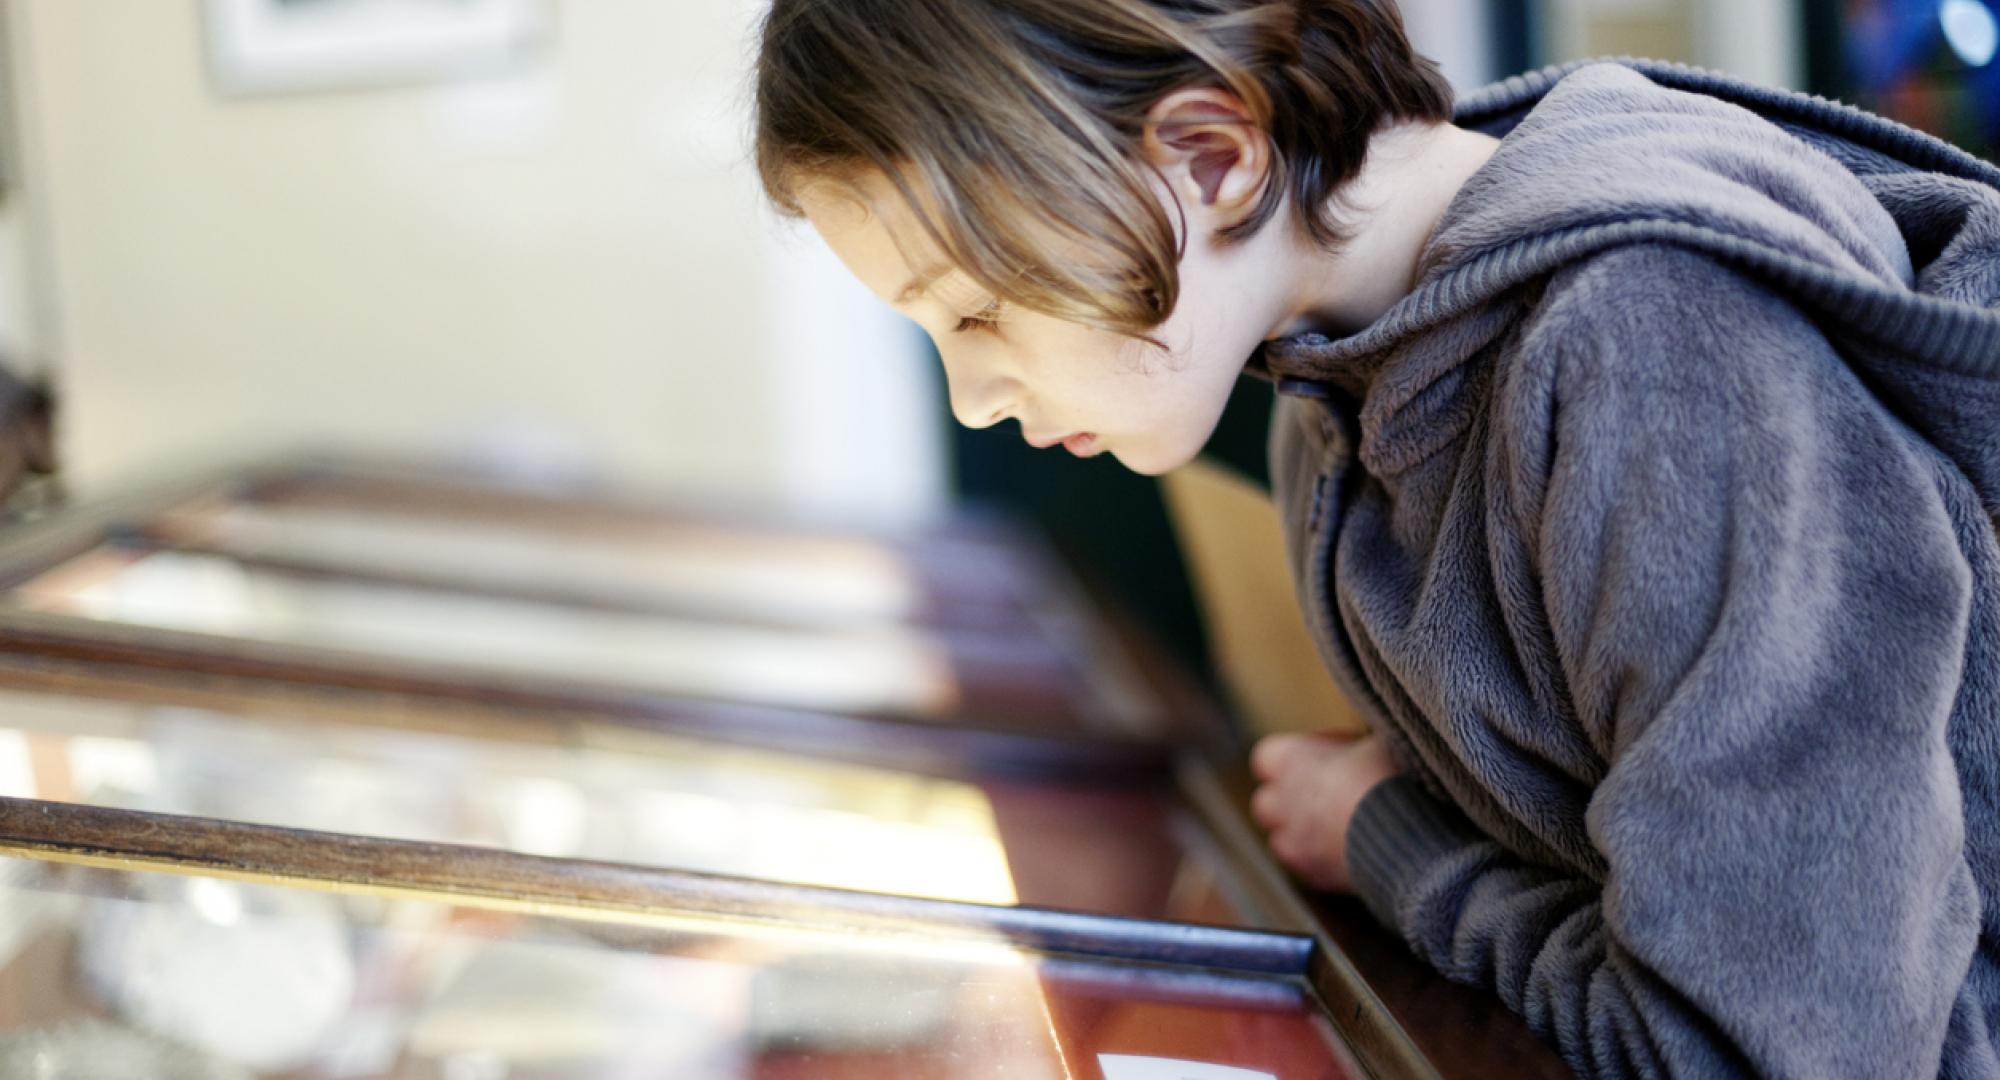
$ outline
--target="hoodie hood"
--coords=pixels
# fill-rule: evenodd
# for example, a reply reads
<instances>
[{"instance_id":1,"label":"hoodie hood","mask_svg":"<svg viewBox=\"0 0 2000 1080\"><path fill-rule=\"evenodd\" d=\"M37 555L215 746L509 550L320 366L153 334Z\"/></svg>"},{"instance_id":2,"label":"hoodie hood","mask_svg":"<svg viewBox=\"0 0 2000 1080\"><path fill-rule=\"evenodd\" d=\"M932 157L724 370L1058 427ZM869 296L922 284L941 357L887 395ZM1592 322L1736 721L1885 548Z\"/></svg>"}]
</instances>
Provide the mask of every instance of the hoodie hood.
<instances>
[{"instance_id":1,"label":"hoodie hood","mask_svg":"<svg viewBox=\"0 0 2000 1080\"><path fill-rule=\"evenodd\" d=\"M1367 328L1342 338L1305 334L1268 343L1251 360L1250 371L1288 386L1363 382L1407 352L1412 340L1576 261L1621 245L1666 243L1692 248L1750 273L1808 311L1882 403L1954 460L1970 477L1990 512L2000 515L2000 169L1935 138L1847 105L1672 63L1623 57L1558 65L1504 80L1461 98L1454 122L1502 139L1494 154L1455 195L1420 254L1416 288Z\"/></svg>"}]
</instances>

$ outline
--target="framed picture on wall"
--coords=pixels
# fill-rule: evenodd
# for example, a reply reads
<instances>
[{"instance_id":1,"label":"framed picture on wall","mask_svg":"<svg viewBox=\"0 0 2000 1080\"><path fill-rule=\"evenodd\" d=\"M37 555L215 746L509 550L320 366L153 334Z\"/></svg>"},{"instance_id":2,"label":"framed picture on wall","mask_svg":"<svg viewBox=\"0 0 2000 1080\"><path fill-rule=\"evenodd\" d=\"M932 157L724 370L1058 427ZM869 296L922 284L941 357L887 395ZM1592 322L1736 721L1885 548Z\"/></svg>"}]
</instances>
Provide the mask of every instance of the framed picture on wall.
<instances>
[{"instance_id":1,"label":"framed picture on wall","mask_svg":"<svg viewBox=\"0 0 2000 1080\"><path fill-rule=\"evenodd\" d=\"M545 0L206 0L206 32L211 76L219 92L233 95L302 92L451 80L503 73L520 67L539 53L548 36L550 17Z\"/></svg>"}]
</instances>

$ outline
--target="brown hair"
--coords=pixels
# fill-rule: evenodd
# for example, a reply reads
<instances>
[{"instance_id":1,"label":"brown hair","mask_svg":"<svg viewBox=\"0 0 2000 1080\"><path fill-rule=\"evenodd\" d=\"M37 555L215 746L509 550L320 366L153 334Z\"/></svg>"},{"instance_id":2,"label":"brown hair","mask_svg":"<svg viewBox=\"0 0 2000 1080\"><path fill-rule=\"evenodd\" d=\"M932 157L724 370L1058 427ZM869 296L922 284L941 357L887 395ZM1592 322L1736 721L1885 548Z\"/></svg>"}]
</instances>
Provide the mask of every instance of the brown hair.
<instances>
[{"instance_id":1,"label":"brown hair","mask_svg":"<svg viewBox=\"0 0 2000 1080\"><path fill-rule=\"evenodd\" d=\"M1276 213L1288 193L1310 237L1332 248L1348 239L1329 212L1339 190L1359 173L1372 134L1390 121L1450 122L1454 94L1435 64L1411 49L1393 0L775 0L763 23L756 86L756 154L764 188L781 211L797 216L800 187L818 181L851 182L872 168L891 179L938 250L996 296L1050 314L1138 336L1172 312L1178 292L1176 233L1148 183L1149 168L1138 152L1149 108L1172 90L1193 86L1217 86L1237 96L1273 143L1272 176L1254 213L1220 234L1225 242L1252 235Z\"/></svg>"}]
</instances>

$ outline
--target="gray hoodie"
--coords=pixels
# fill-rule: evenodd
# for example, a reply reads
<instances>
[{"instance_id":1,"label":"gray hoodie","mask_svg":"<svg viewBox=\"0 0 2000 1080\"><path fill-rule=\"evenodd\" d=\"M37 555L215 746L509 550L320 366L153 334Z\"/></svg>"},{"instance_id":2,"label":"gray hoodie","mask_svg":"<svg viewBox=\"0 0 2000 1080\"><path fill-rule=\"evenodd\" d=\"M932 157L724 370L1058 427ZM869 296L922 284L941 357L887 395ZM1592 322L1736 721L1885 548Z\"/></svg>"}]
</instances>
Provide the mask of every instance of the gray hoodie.
<instances>
[{"instance_id":1,"label":"gray hoodie","mask_svg":"<svg viewBox=\"0 0 2000 1080\"><path fill-rule=\"evenodd\" d=\"M1421 957L1451 977L1494 990L1586 1076L2000 1077L2000 347L2000 170L1917 132L1835 103L1660 62L1622 58L1552 68L1506 80L1461 100L1458 124L1502 137L1498 150L1453 199L1420 258L1418 288L1363 331L1338 339L1307 335L1267 344L1250 364L1283 392L1270 439L1272 475L1300 595L1326 662L1391 745L1406 774L1369 794L1348 830L1350 869L1363 898Z\"/></svg>"}]
</instances>

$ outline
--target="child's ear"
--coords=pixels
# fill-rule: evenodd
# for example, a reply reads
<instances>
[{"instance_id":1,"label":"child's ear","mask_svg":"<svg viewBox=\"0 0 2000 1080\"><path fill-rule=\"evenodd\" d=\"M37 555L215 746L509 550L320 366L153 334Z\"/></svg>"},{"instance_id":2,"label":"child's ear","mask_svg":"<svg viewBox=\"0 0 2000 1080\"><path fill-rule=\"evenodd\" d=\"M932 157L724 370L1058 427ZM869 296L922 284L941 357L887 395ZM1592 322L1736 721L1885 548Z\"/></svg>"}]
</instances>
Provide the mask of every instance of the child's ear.
<instances>
[{"instance_id":1,"label":"child's ear","mask_svg":"<svg viewBox=\"0 0 2000 1080\"><path fill-rule=\"evenodd\" d=\"M1216 88L1188 88L1165 95L1149 110L1144 138L1145 155L1163 174L1176 195L1231 220L1255 207L1269 174L1271 149L1268 137L1236 96Z\"/></svg>"}]
</instances>

